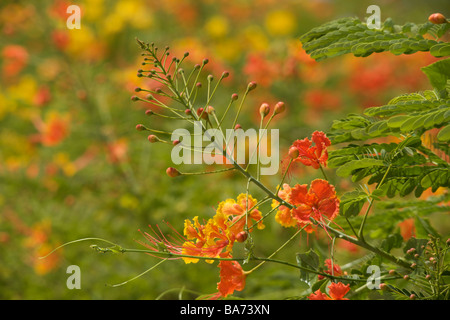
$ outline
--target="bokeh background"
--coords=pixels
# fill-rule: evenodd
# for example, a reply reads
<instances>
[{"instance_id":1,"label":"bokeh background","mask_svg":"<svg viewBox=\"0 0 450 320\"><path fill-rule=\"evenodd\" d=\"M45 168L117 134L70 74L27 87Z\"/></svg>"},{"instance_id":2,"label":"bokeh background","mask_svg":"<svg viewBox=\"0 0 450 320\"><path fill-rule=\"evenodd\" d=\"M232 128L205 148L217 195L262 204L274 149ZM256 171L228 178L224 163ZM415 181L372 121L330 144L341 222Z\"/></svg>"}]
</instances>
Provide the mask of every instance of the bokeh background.
<instances>
[{"instance_id":1,"label":"bokeh background","mask_svg":"<svg viewBox=\"0 0 450 320\"><path fill-rule=\"evenodd\" d=\"M174 54L190 53L186 67L209 58L207 71L218 76L226 69L231 73L212 102L218 112L226 107L231 93L242 94L249 81L256 81L259 87L248 97L240 122L244 128L259 126L258 107L263 102L274 103L281 100L287 104L287 112L272 125L280 130L282 148L286 148L293 140L309 136L313 130L326 130L333 120L366 107L380 105L399 94L431 88L419 68L436 60L426 53L398 57L388 54L376 54L364 59L344 56L319 63L312 61L302 50L298 39L301 34L329 20L345 16L367 17L366 10L370 4L380 5L382 21L391 16L396 23L425 22L430 13L440 12L449 17L448 1L393 1L209 0L64 0L18 1L0 0L0 299L176 299L181 288L186 288L182 298L196 297L189 290L204 294L215 292L219 278L217 266L204 263L186 265L181 261L166 263L137 280L116 288L108 286L128 280L155 264L158 260L143 254L100 254L89 248L90 242L74 244L57 251L44 260L38 259L62 243L86 237L104 238L129 248L145 248L136 242L144 239L138 230L149 231L148 225L159 225L168 233L164 220L182 232L183 220L197 215L206 219L214 214L218 202L245 192L245 181L241 176L228 175L169 178L164 170L171 165L169 145L149 144L144 133L134 130L139 122L156 129L174 128L172 123L163 123L145 116L148 105L129 101L136 86L155 86L135 76L143 61L135 37L162 47L169 46ZM290 269L268 265L262 268L259 275L248 279L245 291L237 294L250 298L274 299L299 294L298 273ZM269 255L292 234L268 219L266 230L255 237L257 255ZM326 258L329 240L319 235L301 238L278 257L294 261L293 254L314 244ZM81 30L68 30L66 8L72 4L81 6ZM66 268L74 264L81 268L81 290L68 290ZM341 265L361 255L357 248L338 242L337 247ZM307 183L317 173L306 169L295 171L293 181ZM280 176L263 177L268 185L276 186ZM350 181L339 181L338 191L351 187ZM440 231L449 232L448 224L439 223ZM262 195L254 190L254 198Z\"/></svg>"}]
</instances>

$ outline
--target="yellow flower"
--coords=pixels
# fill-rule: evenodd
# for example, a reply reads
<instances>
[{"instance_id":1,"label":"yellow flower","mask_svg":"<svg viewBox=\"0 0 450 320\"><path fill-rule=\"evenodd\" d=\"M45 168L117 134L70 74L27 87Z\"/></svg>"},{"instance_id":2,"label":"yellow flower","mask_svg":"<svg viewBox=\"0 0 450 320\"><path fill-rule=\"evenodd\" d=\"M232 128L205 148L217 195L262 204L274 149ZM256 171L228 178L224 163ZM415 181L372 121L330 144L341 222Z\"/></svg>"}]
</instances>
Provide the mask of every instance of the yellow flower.
<instances>
[{"instance_id":1,"label":"yellow flower","mask_svg":"<svg viewBox=\"0 0 450 320\"><path fill-rule=\"evenodd\" d=\"M206 31L211 37L215 38L219 38L223 37L227 35L229 31L229 26L228 21L225 17L216 15L212 17L208 19L204 27Z\"/></svg>"},{"instance_id":2,"label":"yellow flower","mask_svg":"<svg viewBox=\"0 0 450 320\"><path fill-rule=\"evenodd\" d=\"M275 36L280 36L292 34L295 29L297 25L295 15L291 12L287 10L278 10L270 12L266 17L265 26L269 33Z\"/></svg>"}]
</instances>

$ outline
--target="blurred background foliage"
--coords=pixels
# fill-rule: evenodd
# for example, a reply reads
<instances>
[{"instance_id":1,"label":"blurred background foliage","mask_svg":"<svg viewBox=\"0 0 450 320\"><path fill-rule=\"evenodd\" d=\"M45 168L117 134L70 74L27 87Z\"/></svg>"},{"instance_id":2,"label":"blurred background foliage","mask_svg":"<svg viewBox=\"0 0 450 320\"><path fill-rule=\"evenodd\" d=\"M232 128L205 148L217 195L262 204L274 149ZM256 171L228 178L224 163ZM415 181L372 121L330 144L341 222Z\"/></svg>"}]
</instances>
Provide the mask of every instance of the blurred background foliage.
<instances>
[{"instance_id":1,"label":"blurred background foliage","mask_svg":"<svg viewBox=\"0 0 450 320\"><path fill-rule=\"evenodd\" d=\"M389 54L378 54L362 59L348 55L317 64L302 51L298 37L313 27L332 19L344 16L367 17L366 10L370 4L380 5L382 21L391 16L396 23L425 22L430 13L440 12L448 16L448 1L386 1L218 0L87 0L83 1L49 0L35 2L2 0L0 8L0 299L154 299L162 294L165 299L177 299L180 287L202 293L214 293L219 279L217 266L204 263L186 265L181 261L168 262L137 280L116 288L107 286L123 282L151 267L157 260L144 254L102 255L88 248L93 242L78 243L57 251L44 260L38 259L60 244L85 237L101 237L127 247L145 248L135 242L145 240L138 230L149 231L148 225L160 225L164 231L170 232L164 220L182 232L184 219L196 216L207 219L213 215L218 202L245 192L245 179L231 174L170 179L164 170L171 165L169 145L149 144L144 133L135 131L135 124L142 123L152 128L166 130L175 126L145 116L148 105L130 102L135 86L154 87L155 83L135 76L143 58L134 38L154 43L163 48L167 45L175 55L191 52L185 68L209 58L207 72L219 76L225 69L231 72L212 102L218 113L226 107L233 91L242 95L249 80L259 84L246 102L240 122L243 128L257 127L259 123L258 107L265 101L272 105L281 100L287 104L287 112L272 124L280 130L282 157L292 141L309 136L313 130L326 130L333 120L366 107L382 104L399 94L431 88L419 68L436 60L427 53L396 57ZM249 277L245 290L238 294L246 297L274 299L301 294L297 271L277 266L265 265L258 277ZM267 256L292 235L292 230L284 229L268 218L265 231L255 232L256 255ZM276 257L294 261L294 253L313 245L328 258L329 241L324 234L305 236ZM68 30L66 8L72 4L81 6L81 30ZM66 268L73 263L81 268L81 290L68 290ZM361 255L360 250L337 241L337 261L342 264ZM298 168L291 178L294 182L308 183L317 172ZM333 181L339 193L351 187L350 181ZM267 185L276 186L280 176L262 177ZM437 228L448 233L448 223L439 223ZM254 197L262 197L258 190L250 189ZM196 297L185 292L183 298ZM412 232L406 223L405 232Z\"/></svg>"}]
</instances>

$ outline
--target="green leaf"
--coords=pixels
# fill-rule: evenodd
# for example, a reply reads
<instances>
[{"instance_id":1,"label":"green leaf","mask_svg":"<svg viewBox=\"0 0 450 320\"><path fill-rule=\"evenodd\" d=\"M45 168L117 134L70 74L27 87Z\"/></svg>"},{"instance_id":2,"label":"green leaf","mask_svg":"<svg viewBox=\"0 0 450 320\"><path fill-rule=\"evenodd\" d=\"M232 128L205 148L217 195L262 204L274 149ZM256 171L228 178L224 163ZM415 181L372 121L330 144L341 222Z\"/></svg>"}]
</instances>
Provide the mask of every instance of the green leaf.
<instances>
[{"instance_id":1,"label":"green leaf","mask_svg":"<svg viewBox=\"0 0 450 320\"><path fill-rule=\"evenodd\" d=\"M435 57L442 57L450 55L450 44L446 43L438 43L430 48L430 54L434 56Z\"/></svg>"},{"instance_id":2,"label":"green leaf","mask_svg":"<svg viewBox=\"0 0 450 320\"><path fill-rule=\"evenodd\" d=\"M305 253L298 253L296 256L297 263L300 267L309 268L307 269L317 270L319 266L319 257L315 251L311 249ZM304 270L300 270L300 279L305 282L309 283L310 279L310 273Z\"/></svg>"},{"instance_id":3,"label":"green leaf","mask_svg":"<svg viewBox=\"0 0 450 320\"><path fill-rule=\"evenodd\" d=\"M428 66L421 68L421 69L427 76L431 84L439 93L442 98L446 98L447 94L446 90L447 82L450 78L450 58L446 58L448 59L438 61Z\"/></svg>"},{"instance_id":4,"label":"green leaf","mask_svg":"<svg viewBox=\"0 0 450 320\"><path fill-rule=\"evenodd\" d=\"M450 124L447 125L441 129L437 135L438 142L439 141L445 142L450 140Z\"/></svg>"},{"instance_id":5,"label":"green leaf","mask_svg":"<svg viewBox=\"0 0 450 320\"><path fill-rule=\"evenodd\" d=\"M353 171L358 169L377 166L383 166L384 162L381 160L369 158L364 158L366 159L357 160L353 160L343 165L338 169L337 169L336 173L338 176L345 177L351 175Z\"/></svg>"},{"instance_id":6,"label":"green leaf","mask_svg":"<svg viewBox=\"0 0 450 320\"><path fill-rule=\"evenodd\" d=\"M394 248L400 248L403 242L403 237L399 234L397 233L389 235L386 239L383 240L381 244L381 248L387 252L389 252Z\"/></svg>"},{"instance_id":7,"label":"green leaf","mask_svg":"<svg viewBox=\"0 0 450 320\"><path fill-rule=\"evenodd\" d=\"M437 231L432 227L428 219L417 216L415 218L415 229L416 237L428 237L429 233L436 237L440 236L439 235Z\"/></svg>"},{"instance_id":8,"label":"green leaf","mask_svg":"<svg viewBox=\"0 0 450 320\"><path fill-rule=\"evenodd\" d=\"M366 193L359 191L352 191L344 194L340 199L340 215L347 217L356 216L359 214L364 204L368 200L368 196Z\"/></svg>"}]
</instances>

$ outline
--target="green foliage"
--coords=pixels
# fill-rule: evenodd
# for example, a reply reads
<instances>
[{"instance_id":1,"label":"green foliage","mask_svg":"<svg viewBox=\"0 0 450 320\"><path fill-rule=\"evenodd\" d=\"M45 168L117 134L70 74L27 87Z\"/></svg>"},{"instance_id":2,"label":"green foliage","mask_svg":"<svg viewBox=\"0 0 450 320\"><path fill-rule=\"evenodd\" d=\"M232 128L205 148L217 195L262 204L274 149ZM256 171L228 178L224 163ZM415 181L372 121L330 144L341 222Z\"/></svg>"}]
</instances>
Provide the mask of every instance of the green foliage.
<instances>
[{"instance_id":1,"label":"green foliage","mask_svg":"<svg viewBox=\"0 0 450 320\"><path fill-rule=\"evenodd\" d=\"M423 35L428 34L436 38L441 38L450 27L448 23L439 25L435 25L429 22L417 25L412 23L407 23L404 25L395 25L392 19L387 19L382 25L380 29L369 29L367 25L356 18L349 17L332 21L314 29L303 35L300 39L306 52L315 60L320 61L328 58L350 53L357 57L365 57L377 52L389 51L395 55L406 54L410 54L420 51L429 51L434 57L441 57L449 55L450 45L441 41L426 39Z\"/></svg>"},{"instance_id":2,"label":"green foliage","mask_svg":"<svg viewBox=\"0 0 450 320\"><path fill-rule=\"evenodd\" d=\"M392 99L385 105L367 108L360 114L349 114L346 118L334 121L327 133L335 149L329 152L328 167L336 170L336 175L359 183L360 187L341 195L340 216L334 221L346 230L351 228L357 239L367 243L362 236L363 228L381 251L376 255L371 256L365 265L378 261L378 265L385 263L386 254L402 252L406 261L411 264L409 269L399 268L392 275L384 293L378 297L389 299L447 299L449 288L444 278L448 272L447 252L448 244L443 244L440 233L432 226L430 219L433 214L450 212L448 191L439 196L416 199L407 196L411 194L418 198L427 190L436 191L450 186L449 146L450 134L450 58L445 58L421 69L434 89L400 95ZM427 51L436 58L450 55L450 44L439 40L450 28L450 23L434 24L428 22L418 25L410 23L400 26L387 19L380 29L371 29L357 18L342 18L313 29L300 38L306 52L317 61L350 53L357 57L365 57L378 52L388 51L396 55ZM399 226L404 220L414 231L416 235L405 242ZM324 284L318 280L311 288L322 288ZM364 216L359 215L366 204L368 205ZM364 274L364 265L360 270L354 269L356 273ZM375 201L377 201L375 210L368 215ZM431 35L435 40L425 38L426 34ZM361 226L358 233L353 226Z\"/></svg>"}]
</instances>

